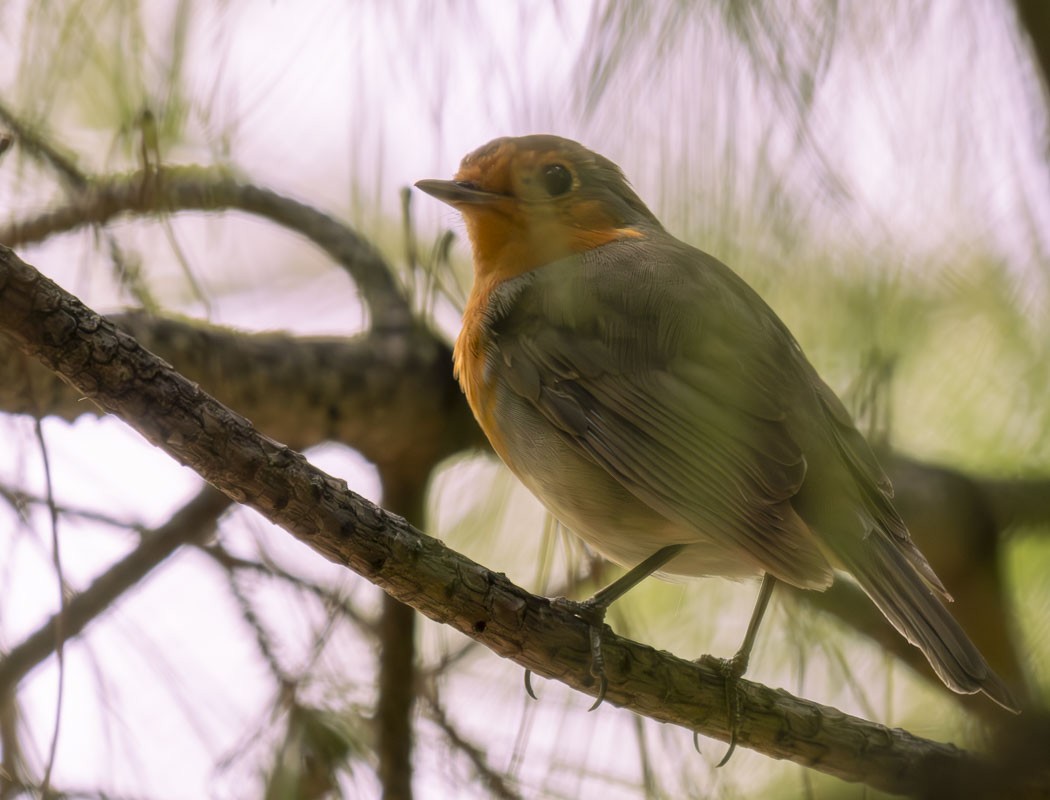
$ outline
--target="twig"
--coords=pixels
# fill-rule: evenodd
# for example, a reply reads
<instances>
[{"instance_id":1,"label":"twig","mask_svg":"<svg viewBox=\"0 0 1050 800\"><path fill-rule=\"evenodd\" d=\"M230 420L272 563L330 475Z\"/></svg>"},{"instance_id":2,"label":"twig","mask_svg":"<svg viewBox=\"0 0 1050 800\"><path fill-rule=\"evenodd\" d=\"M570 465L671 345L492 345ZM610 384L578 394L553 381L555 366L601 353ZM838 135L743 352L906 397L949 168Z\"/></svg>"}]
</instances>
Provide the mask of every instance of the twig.
<instances>
[{"instance_id":1,"label":"twig","mask_svg":"<svg viewBox=\"0 0 1050 800\"><path fill-rule=\"evenodd\" d=\"M475 773L484 785L490 796L504 800L519 800L523 796L512 789L504 776L489 766L485 752L479 747L466 739L449 720L432 687L422 694L426 707L428 717L437 725L451 745L467 757L474 769Z\"/></svg>"},{"instance_id":2,"label":"twig","mask_svg":"<svg viewBox=\"0 0 1050 800\"><path fill-rule=\"evenodd\" d=\"M34 242L88 225L103 225L124 214L152 214L194 210L214 211L239 210L258 215L301 234L324 250L352 276L371 313L374 325L386 329L406 328L414 324L410 306L390 267L372 244L338 220L312 207L267 189L239 181L224 170L204 167L151 167L149 172L140 171L119 177L97 178L67 204L28 219L14 221L0 227L0 241L12 247Z\"/></svg>"},{"instance_id":3,"label":"twig","mask_svg":"<svg viewBox=\"0 0 1050 800\"><path fill-rule=\"evenodd\" d=\"M27 124L5 105L0 102L0 122L7 124L20 142L20 149L31 157L51 168L57 175L71 197L78 197L91 184L92 178L77 166L73 160L65 155L38 130ZM114 236L106 231L104 236L118 283L126 288L142 307L153 310L159 307L143 280L138 269L129 265L128 259Z\"/></svg>"},{"instance_id":4,"label":"twig","mask_svg":"<svg viewBox=\"0 0 1050 800\"><path fill-rule=\"evenodd\" d=\"M266 564L234 556L219 544L202 545L198 543L197 547L223 568L231 573L243 571L255 573L289 585L299 590L315 596L326 608L347 618L364 634L374 640L378 635L376 621L366 616L344 597L329 588L309 580L284 571L279 571Z\"/></svg>"},{"instance_id":5,"label":"twig","mask_svg":"<svg viewBox=\"0 0 1050 800\"><path fill-rule=\"evenodd\" d=\"M67 640L78 635L89 623L110 608L116 599L135 585L183 544L204 539L212 533L217 519L230 504L229 499L207 486L192 500L172 516L168 522L145 537L136 549L101 575L86 589L68 602L64 617L64 636ZM55 652L56 635L60 622L57 616L51 618L0 659L0 697L10 696L15 686L34 668Z\"/></svg>"},{"instance_id":6,"label":"twig","mask_svg":"<svg viewBox=\"0 0 1050 800\"><path fill-rule=\"evenodd\" d=\"M41 795L46 798L50 792L50 783L57 753L58 742L61 726L65 681L65 650L67 607L65 584L58 531L59 517L55 502L49 455L42 427L41 419L38 415L34 420L34 431L39 444L44 472L47 503L51 528L52 562L55 570L58 589L58 600L59 610L53 618L54 640L54 647L58 668L54 723L42 784Z\"/></svg>"}]
</instances>

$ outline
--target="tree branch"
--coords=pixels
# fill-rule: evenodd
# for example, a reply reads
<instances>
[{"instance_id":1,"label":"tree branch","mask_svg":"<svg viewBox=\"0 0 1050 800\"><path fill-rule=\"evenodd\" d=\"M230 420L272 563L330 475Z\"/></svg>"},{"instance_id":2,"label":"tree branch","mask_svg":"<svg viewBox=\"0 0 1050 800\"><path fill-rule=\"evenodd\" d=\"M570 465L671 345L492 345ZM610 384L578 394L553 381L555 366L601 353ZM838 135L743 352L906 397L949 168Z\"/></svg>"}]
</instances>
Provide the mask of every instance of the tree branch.
<instances>
[{"instance_id":1,"label":"tree branch","mask_svg":"<svg viewBox=\"0 0 1050 800\"><path fill-rule=\"evenodd\" d=\"M62 182L72 189L79 190L86 186L90 179L81 171L72 158L61 152L59 148L51 144L40 132L24 122L6 103L0 102L0 122L12 132L17 139L21 150L35 159L47 165L55 172Z\"/></svg>"},{"instance_id":2,"label":"tree branch","mask_svg":"<svg viewBox=\"0 0 1050 800\"><path fill-rule=\"evenodd\" d=\"M383 598L382 608L377 629L379 642L378 694L375 717L379 777L384 800L412 800L413 756L414 742L413 717L417 699L416 660L416 611L387 593ZM387 466L380 470L383 504L413 525L422 525L424 520L426 487L435 464L420 464L414 472Z\"/></svg>"},{"instance_id":3,"label":"tree branch","mask_svg":"<svg viewBox=\"0 0 1050 800\"><path fill-rule=\"evenodd\" d=\"M226 171L216 168L184 167L156 167L122 176L94 179L66 204L27 220L13 221L0 228L0 241L12 247L41 241L50 236L93 224L102 225L124 214L152 214L194 210L203 211L239 210L260 216L301 234L324 250L351 275L371 313L375 328L393 329L412 326L413 318L407 298L396 283L392 270L372 244L336 219L309 206L267 189L239 181Z\"/></svg>"},{"instance_id":4,"label":"tree branch","mask_svg":"<svg viewBox=\"0 0 1050 800\"><path fill-rule=\"evenodd\" d=\"M330 440L348 445L379 465L390 461L400 470L414 470L485 442L451 372L451 349L424 327L373 330L355 337L297 337L282 333L253 334L210 325L134 312L107 318L225 404L249 417L267 435L300 450ZM48 415L68 420L102 411L36 361L8 347L0 347L0 411Z\"/></svg>"},{"instance_id":5,"label":"tree branch","mask_svg":"<svg viewBox=\"0 0 1050 800\"><path fill-rule=\"evenodd\" d=\"M262 436L246 420L225 408L113 325L20 260L8 249L0 246L0 326L22 351L40 360L96 403L125 420L148 440L191 468L234 500L247 504L333 561L346 566L438 622L449 625L522 666L594 695L586 624L453 551L352 492L340 481L311 466L301 455ZM739 743L775 758L787 758L847 780L864 782L890 792L919 792L951 772L973 774L983 762L964 751L880 726L748 681L740 681ZM676 724L725 741L729 734L722 671L711 658L694 664L609 633L604 642L609 687L607 701L660 721Z\"/></svg>"},{"instance_id":6,"label":"tree branch","mask_svg":"<svg viewBox=\"0 0 1050 800\"><path fill-rule=\"evenodd\" d=\"M61 620L63 639L74 638L93 620L110 608L116 599L139 582L183 544L202 541L214 531L217 519L230 505L229 498L206 486L195 498L173 515L169 521L154 531L146 534L141 544L101 575L85 590L68 602ZM54 653L56 646L56 626L59 620L55 615L0 659L0 698L9 698L20 681L34 668Z\"/></svg>"}]
</instances>

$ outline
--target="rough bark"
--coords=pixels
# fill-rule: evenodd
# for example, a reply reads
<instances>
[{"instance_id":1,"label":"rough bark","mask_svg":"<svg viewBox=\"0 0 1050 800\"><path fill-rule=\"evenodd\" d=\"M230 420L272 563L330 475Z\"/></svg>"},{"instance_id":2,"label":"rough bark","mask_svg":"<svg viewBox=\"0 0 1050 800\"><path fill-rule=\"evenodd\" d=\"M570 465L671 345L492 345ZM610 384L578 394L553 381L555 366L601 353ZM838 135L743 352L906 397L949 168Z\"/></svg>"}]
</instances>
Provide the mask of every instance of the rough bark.
<instances>
[{"instance_id":1,"label":"rough bark","mask_svg":"<svg viewBox=\"0 0 1050 800\"><path fill-rule=\"evenodd\" d=\"M116 327L17 258L9 249L0 247L0 326L20 350L38 359L103 408L125 420L151 442L196 471L231 498L252 507L330 559L347 566L436 621L447 624L536 673L593 694L586 626L570 614L553 609L547 600L528 593L349 491L344 483L310 466L302 456L258 434L248 421L218 403ZM738 743L777 758L787 758L839 777L895 792L923 792L934 773L971 773L985 768L973 754L883 727L745 680L739 686L741 716ZM607 701L661 721L674 723L724 741L729 737L722 673L709 659L693 664L608 633L604 641L609 687ZM1025 781L1027 776L1013 774L1010 781Z\"/></svg>"},{"instance_id":2,"label":"rough bark","mask_svg":"<svg viewBox=\"0 0 1050 800\"><path fill-rule=\"evenodd\" d=\"M371 331L355 337L296 337L282 333L254 334L138 312L112 315L108 319L225 404L250 418L265 434L298 450L328 441L347 444L375 463L395 463L407 471L406 459L432 466L439 459L484 442L451 372L451 349L423 327ZM72 420L84 414L101 414L101 408L83 401L83 396L40 364L9 347L0 347L0 410L10 413L38 414Z\"/></svg>"}]
</instances>

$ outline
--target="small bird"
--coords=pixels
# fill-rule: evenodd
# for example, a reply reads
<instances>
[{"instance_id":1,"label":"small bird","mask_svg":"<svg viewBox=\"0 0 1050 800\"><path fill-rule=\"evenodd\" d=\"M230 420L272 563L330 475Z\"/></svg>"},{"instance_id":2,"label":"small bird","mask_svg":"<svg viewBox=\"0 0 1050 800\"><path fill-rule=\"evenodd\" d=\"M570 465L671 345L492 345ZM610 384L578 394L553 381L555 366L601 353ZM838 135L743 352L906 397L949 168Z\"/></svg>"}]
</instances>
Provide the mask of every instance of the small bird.
<instances>
[{"instance_id":1,"label":"small bird","mask_svg":"<svg viewBox=\"0 0 1050 800\"><path fill-rule=\"evenodd\" d=\"M951 599L893 506L891 484L842 403L818 375L783 322L755 291L719 260L672 237L629 185L618 165L570 140L547 134L494 140L466 156L453 180L423 180L415 186L462 212L473 251L474 279L454 352L454 369L474 414L497 454L557 519L605 557L630 569L626 575L587 601L565 605L591 624L593 664L601 680L600 628L607 605L651 573L764 579L743 647L728 664L732 676L743 674L758 625L776 580L810 591L826 589L838 569L851 575L896 629L923 652L942 681L957 693L982 693L1013 712L1018 704L943 604Z\"/></svg>"}]
</instances>

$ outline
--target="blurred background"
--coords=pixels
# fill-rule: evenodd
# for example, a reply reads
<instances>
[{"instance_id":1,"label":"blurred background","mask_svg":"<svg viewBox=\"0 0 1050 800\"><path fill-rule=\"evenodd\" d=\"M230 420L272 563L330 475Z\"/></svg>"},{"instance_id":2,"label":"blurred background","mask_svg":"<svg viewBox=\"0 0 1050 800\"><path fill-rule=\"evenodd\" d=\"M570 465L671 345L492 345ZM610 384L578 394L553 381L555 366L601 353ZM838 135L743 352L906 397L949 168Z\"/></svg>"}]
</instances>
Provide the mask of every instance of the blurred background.
<instances>
[{"instance_id":1,"label":"blurred background","mask_svg":"<svg viewBox=\"0 0 1050 800\"><path fill-rule=\"evenodd\" d=\"M2 1L0 16L0 241L98 311L117 313L145 344L275 438L306 450L311 461L475 560L535 592L584 596L616 574L560 531L464 425L418 459L397 449L418 418L406 396L421 374L367 349L381 312L357 271L321 248L315 227L255 207L229 185L264 187L345 224L344 240L371 247L437 348L454 341L471 270L459 216L408 188L417 179L450 177L463 155L496 136L549 132L576 139L618 163L670 232L729 263L772 304L884 454L914 535L957 600L957 614L996 667L1033 705L1045 707L1050 687L1050 206L1045 65L1050 62L1050 16L1038 2L872 3L813 0L514 2ZM378 590L247 511L210 496L197 476L27 365L2 338L0 345L0 745L0 798L37 795L43 785L64 796L137 798L358 797L483 798L874 797L873 791L742 750L716 771L725 747L639 718L537 679L539 703L526 698L520 669L447 629L394 610ZM821 597L774 596L747 677L924 737L981 747L996 709L948 694L845 586ZM740 643L758 586L711 579L672 584L649 580L613 608L616 631L684 657L732 655ZM369 432L314 426L373 375L360 365L361 347L381 366ZM181 166L198 199L169 196L157 168ZM324 368L303 369L326 346L349 348ZM430 354L447 381L446 350ZM423 463L404 481L399 467Z\"/></svg>"}]
</instances>

